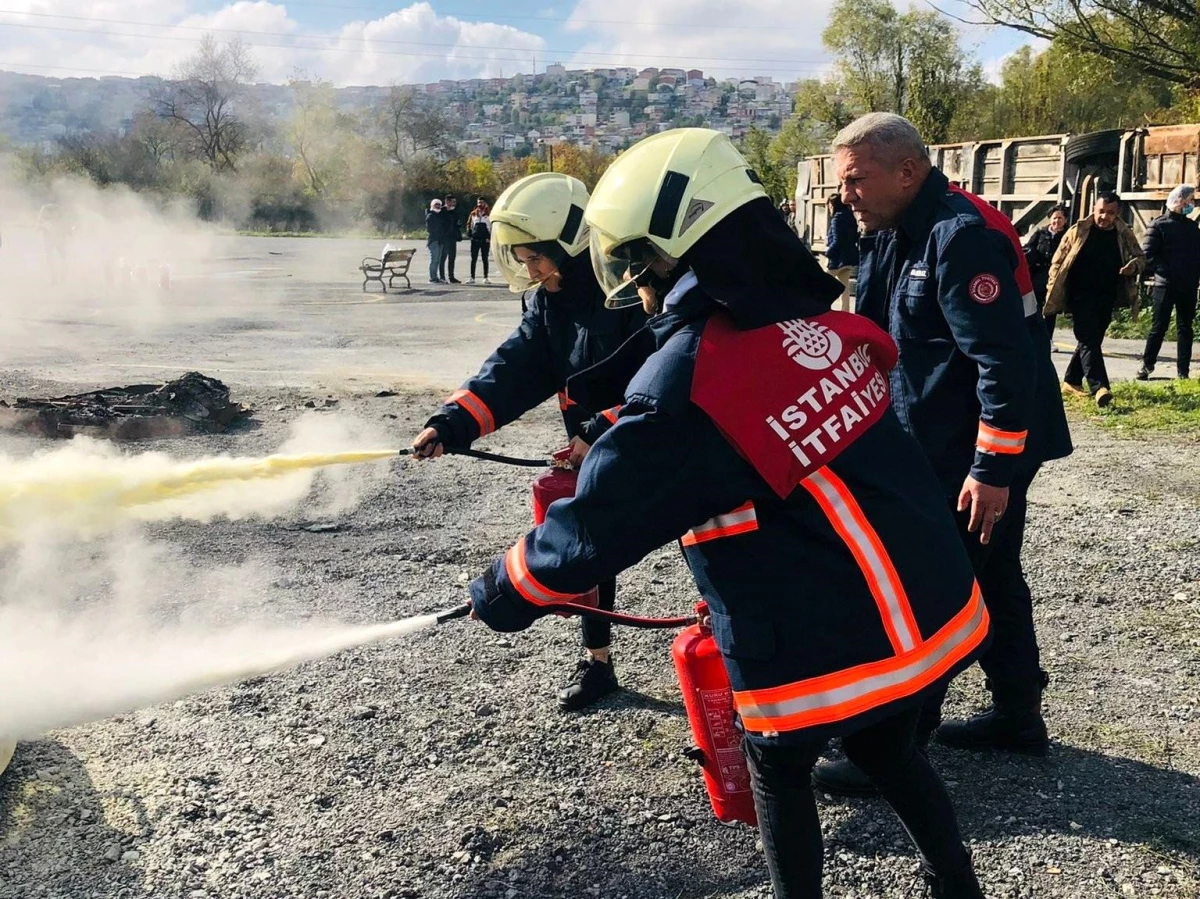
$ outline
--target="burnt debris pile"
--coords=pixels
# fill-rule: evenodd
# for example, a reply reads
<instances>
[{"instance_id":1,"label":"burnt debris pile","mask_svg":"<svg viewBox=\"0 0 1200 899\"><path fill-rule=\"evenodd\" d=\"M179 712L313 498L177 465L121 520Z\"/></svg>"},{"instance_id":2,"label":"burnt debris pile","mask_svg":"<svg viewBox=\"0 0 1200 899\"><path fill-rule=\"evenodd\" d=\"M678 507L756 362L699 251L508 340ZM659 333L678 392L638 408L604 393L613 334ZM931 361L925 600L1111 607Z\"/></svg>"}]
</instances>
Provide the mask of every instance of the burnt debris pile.
<instances>
[{"instance_id":1,"label":"burnt debris pile","mask_svg":"<svg viewBox=\"0 0 1200 899\"><path fill-rule=\"evenodd\" d=\"M252 413L249 407L233 401L228 387L221 381L196 372L188 372L181 377L164 383L107 388L80 394L47 399L19 398L11 405L0 400L0 428L39 436L65 438L82 435L119 440L136 440L189 434L223 432Z\"/></svg>"}]
</instances>

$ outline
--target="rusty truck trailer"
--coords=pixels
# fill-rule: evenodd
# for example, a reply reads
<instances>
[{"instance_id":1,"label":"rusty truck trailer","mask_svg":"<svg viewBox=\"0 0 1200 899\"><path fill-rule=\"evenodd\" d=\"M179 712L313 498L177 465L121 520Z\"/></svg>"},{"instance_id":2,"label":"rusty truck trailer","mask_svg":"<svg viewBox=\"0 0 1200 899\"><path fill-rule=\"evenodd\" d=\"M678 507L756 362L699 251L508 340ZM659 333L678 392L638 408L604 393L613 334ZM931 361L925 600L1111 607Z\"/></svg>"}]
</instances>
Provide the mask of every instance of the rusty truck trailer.
<instances>
[{"instance_id":1,"label":"rusty truck trailer","mask_svg":"<svg viewBox=\"0 0 1200 899\"><path fill-rule=\"evenodd\" d=\"M953 183L978 195L1008 215L1022 235L1045 220L1052 205L1067 204L1071 222L1089 215L1096 193L1115 189L1125 202L1125 218L1140 236L1151 219L1161 214L1168 192L1180 183L1200 186L1200 123L1100 131L1080 135L1060 134L1007 138L929 146L929 157ZM797 229L815 251L824 250L827 223L825 200L838 189L831 154L808 157L799 163L797 191Z\"/></svg>"}]
</instances>

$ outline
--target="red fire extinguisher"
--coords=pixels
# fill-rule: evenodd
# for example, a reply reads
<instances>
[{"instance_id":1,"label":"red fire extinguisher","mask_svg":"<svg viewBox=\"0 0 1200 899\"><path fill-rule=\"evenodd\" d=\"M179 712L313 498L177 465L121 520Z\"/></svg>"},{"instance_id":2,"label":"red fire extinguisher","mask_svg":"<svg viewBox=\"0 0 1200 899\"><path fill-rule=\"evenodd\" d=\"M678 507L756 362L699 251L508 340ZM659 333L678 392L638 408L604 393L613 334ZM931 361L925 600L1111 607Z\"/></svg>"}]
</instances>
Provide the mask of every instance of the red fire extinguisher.
<instances>
[{"instance_id":1,"label":"red fire extinguisher","mask_svg":"<svg viewBox=\"0 0 1200 899\"><path fill-rule=\"evenodd\" d=\"M535 525L540 525L544 522L549 505L557 500L574 497L578 476L578 471L556 467L548 470L535 479L533 486L533 515ZM595 608L599 605L598 589L593 587L589 592L571 598L570 602ZM561 617L567 617L568 613L559 613Z\"/></svg>"},{"instance_id":2,"label":"red fire extinguisher","mask_svg":"<svg viewBox=\"0 0 1200 899\"><path fill-rule=\"evenodd\" d=\"M708 626L699 622L688 627L677 636L672 647L672 654L695 744L689 755L700 762L707 790L716 817L725 824L740 821L756 827L757 822L748 767L741 747L742 735L735 725L732 691L720 652ZM696 605L696 612L700 622L707 622L709 612L705 602Z\"/></svg>"}]
</instances>

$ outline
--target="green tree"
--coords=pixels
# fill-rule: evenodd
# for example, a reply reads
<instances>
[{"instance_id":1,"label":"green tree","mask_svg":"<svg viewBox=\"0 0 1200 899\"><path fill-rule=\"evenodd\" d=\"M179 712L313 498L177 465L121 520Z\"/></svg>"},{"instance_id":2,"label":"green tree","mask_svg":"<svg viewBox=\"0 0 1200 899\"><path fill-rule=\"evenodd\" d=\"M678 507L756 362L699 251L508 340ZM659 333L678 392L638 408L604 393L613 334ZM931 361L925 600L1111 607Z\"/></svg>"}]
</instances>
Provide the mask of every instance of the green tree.
<instances>
[{"instance_id":1,"label":"green tree","mask_svg":"<svg viewBox=\"0 0 1200 899\"><path fill-rule=\"evenodd\" d=\"M768 132L752 126L743 140L741 150L747 161L760 178L763 186L769 196L776 200L788 194L788 179L779 162L772 152L772 137Z\"/></svg>"},{"instance_id":2,"label":"green tree","mask_svg":"<svg viewBox=\"0 0 1200 899\"><path fill-rule=\"evenodd\" d=\"M906 59L901 46L900 14L888 0L837 0L832 8L829 23L822 35L824 46L838 56L836 67L840 80L855 103L863 112L882 111L900 111L903 106L903 86Z\"/></svg>"},{"instance_id":3,"label":"green tree","mask_svg":"<svg viewBox=\"0 0 1200 899\"><path fill-rule=\"evenodd\" d=\"M935 12L915 10L900 17L900 52L906 57L907 77L902 89L902 113L912 121L929 144L947 141L951 124L960 104L974 91L978 91L984 82L980 66L970 66L957 40L957 34L949 21Z\"/></svg>"},{"instance_id":4,"label":"green tree","mask_svg":"<svg viewBox=\"0 0 1200 899\"><path fill-rule=\"evenodd\" d=\"M357 130L351 116L340 112L332 83L325 81L313 81L300 77L296 77L288 82L295 101L295 111L283 130L286 143L295 160L296 173L302 182L306 191L319 199L337 195L339 178L348 174L346 159L349 144Z\"/></svg>"},{"instance_id":5,"label":"green tree","mask_svg":"<svg viewBox=\"0 0 1200 899\"><path fill-rule=\"evenodd\" d=\"M984 84L980 70L969 61L949 20L935 12L915 10L902 14L887 0L836 0L823 39L826 47L837 55L838 86L847 99L846 106L857 114L876 111L891 111L909 117L931 143L945 140L960 103ZM805 93L805 104L819 107L810 86Z\"/></svg>"},{"instance_id":6,"label":"green tree","mask_svg":"<svg viewBox=\"0 0 1200 899\"><path fill-rule=\"evenodd\" d=\"M821 122L796 118L785 123L768 148L767 155L783 184L781 196L794 196L798 177L798 164L806 157L826 151L830 140L829 127Z\"/></svg>"},{"instance_id":7,"label":"green tree","mask_svg":"<svg viewBox=\"0 0 1200 899\"><path fill-rule=\"evenodd\" d=\"M990 22L1058 43L1064 47L1097 55L1125 69L1181 86L1192 92L1200 91L1200 3L1195 0L1006 0L968 0Z\"/></svg>"},{"instance_id":8,"label":"green tree","mask_svg":"<svg viewBox=\"0 0 1200 899\"><path fill-rule=\"evenodd\" d=\"M850 123L860 114L860 110L851 102L844 84L840 80L834 79L826 80L808 79L800 83L793 99L793 110L798 120L823 124L832 132L836 132Z\"/></svg>"},{"instance_id":9,"label":"green tree","mask_svg":"<svg viewBox=\"0 0 1200 899\"><path fill-rule=\"evenodd\" d=\"M1178 120L1185 107L1177 107L1181 90L1178 86L1119 65L1096 54L1077 50L1056 42L1040 53L1027 46L1009 56L1001 70L1001 84L987 94L977 137L1066 132L1083 132L1112 127L1129 127L1151 121Z\"/></svg>"}]
</instances>

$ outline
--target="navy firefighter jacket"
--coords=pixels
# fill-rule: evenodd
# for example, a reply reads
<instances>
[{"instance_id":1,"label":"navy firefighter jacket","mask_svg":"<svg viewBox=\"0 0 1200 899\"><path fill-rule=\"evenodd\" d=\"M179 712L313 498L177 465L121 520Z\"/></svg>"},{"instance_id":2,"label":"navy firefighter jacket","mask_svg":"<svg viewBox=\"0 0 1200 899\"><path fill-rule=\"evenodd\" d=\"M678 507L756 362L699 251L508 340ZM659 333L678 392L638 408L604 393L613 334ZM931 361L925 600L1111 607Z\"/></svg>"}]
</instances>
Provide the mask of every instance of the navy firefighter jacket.
<instances>
[{"instance_id":1,"label":"navy firefighter jacket","mask_svg":"<svg viewBox=\"0 0 1200 899\"><path fill-rule=\"evenodd\" d=\"M899 420L924 450L948 495L956 495L968 474L985 484L1006 488L1017 477L1028 476L1044 461L1069 455L1072 447L1044 324L1037 308L1032 281L1016 232L1008 218L979 198L952 185L935 167L896 227L863 236L856 309L889 332L899 347L899 362L891 374L892 402Z\"/></svg>"},{"instance_id":2,"label":"navy firefighter jacket","mask_svg":"<svg viewBox=\"0 0 1200 899\"><path fill-rule=\"evenodd\" d=\"M886 377L848 337L832 333L840 320L878 335L891 351L888 336L851 313L823 312L813 324L798 318L739 332L724 324L731 339L761 338L775 369L728 354L709 381L727 392L735 417L748 405L736 400L774 390L783 408L767 422L755 410L743 426L718 422L700 407L692 389L715 325L727 321L723 308L695 286L604 363L618 365L626 352L645 362L630 381L617 422L585 456L575 498L552 503L544 523L521 539L469 587L478 617L495 630L522 630L547 612L542 606L587 591L669 542L680 540L692 574L711 611L713 631L731 681L736 709L749 739L771 743L851 731L918 699L923 691L969 664L988 639L989 620L956 529L929 465L887 406ZM811 462L809 475L771 484L734 444L744 437L767 442L778 460ZM793 385L793 378L814 377L807 390ZM832 316L832 329L818 324Z\"/></svg>"},{"instance_id":3,"label":"navy firefighter jacket","mask_svg":"<svg viewBox=\"0 0 1200 899\"><path fill-rule=\"evenodd\" d=\"M615 376L591 397L598 405L586 409L566 397L565 385L569 377L606 359L646 322L640 307L615 311L604 308L604 296L592 272L587 253L563 263L562 291L550 293L540 286L527 305L517 329L484 362L479 372L454 393L426 424L439 428L448 444L462 447L504 426L557 393L568 437L579 436L591 445L614 422L627 380Z\"/></svg>"}]
</instances>

